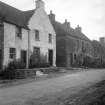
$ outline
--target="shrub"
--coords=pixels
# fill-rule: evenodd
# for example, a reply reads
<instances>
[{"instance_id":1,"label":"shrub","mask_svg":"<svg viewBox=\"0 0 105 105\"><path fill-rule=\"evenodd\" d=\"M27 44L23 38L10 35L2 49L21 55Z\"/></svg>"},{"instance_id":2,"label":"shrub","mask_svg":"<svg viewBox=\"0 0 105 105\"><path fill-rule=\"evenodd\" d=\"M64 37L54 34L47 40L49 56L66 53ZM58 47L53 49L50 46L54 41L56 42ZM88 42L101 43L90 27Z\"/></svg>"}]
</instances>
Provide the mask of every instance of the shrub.
<instances>
[{"instance_id":1,"label":"shrub","mask_svg":"<svg viewBox=\"0 0 105 105\"><path fill-rule=\"evenodd\" d=\"M42 62L44 63L39 62L37 63L33 63L35 64L30 63L30 68L39 68L44 67L42 68L49 67L50 67L49 63L44 62L46 63Z\"/></svg>"},{"instance_id":2,"label":"shrub","mask_svg":"<svg viewBox=\"0 0 105 105\"><path fill-rule=\"evenodd\" d=\"M29 67L32 68L39 68L44 67L42 68L47 67L51 66L50 65L47 61L46 57L47 59L46 55L43 55L37 56L33 53L30 58L30 63Z\"/></svg>"},{"instance_id":3,"label":"shrub","mask_svg":"<svg viewBox=\"0 0 105 105\"><path fill-rule=\"evenodd\" d=\"M93 65L93 58L89 57L90 56L86 56L84 57L83 66L88 67L92 67Z\"/></svg>"},{"instance_id":4,"label":"shrub","mask_svg":"<svg viewBox=\"0 0 105 105\"><path fill-rule=\"evenodd\" d=\"M8 64L8 65L0 74L3 80L4 79L15 79L16 77L15 73L16 75L16 69L24 69L25 67L25 65L22 61L18 60L17 61L15 60L11 62Z\"/></svg>"},{"instance_id":5,"label":"shrub","mask_svg":"<svg viewBox=\"0 0 105 105\"><path fill-rule=\"evenodd\" d=\"M105 68L105 61L103 59L99 58L92 57L86 56L84 58L83 66L87 67L96 68Z\"/></svg>"}]
</instances>

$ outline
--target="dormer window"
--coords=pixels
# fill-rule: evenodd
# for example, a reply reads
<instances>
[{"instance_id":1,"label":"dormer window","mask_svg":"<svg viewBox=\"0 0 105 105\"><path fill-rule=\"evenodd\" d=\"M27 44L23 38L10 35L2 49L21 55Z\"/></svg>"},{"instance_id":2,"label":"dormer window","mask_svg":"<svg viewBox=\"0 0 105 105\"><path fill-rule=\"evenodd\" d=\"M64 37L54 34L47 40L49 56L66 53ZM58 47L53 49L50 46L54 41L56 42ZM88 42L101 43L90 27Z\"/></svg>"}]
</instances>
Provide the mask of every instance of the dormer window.
<instances>
[{"instance_id":1,"label":"dormer window","mask_svg":"<svg viewBox=\"0 0 105 105\"><path fill-rule=\"evenodd\" d=\"M35 40L38 41L40 40L39 35L39 30L35 30Z\"/></svg>"},{"instance_id":2,"label":"dormer window","mask_svg":"<svg viewBox=\"0 0 105 105\"><path fill-rule=\"evenodd\" d=\"M18 38L22 39L22 28L18 26L16 26L16 34Z\"/></svg>"}]
</instances>

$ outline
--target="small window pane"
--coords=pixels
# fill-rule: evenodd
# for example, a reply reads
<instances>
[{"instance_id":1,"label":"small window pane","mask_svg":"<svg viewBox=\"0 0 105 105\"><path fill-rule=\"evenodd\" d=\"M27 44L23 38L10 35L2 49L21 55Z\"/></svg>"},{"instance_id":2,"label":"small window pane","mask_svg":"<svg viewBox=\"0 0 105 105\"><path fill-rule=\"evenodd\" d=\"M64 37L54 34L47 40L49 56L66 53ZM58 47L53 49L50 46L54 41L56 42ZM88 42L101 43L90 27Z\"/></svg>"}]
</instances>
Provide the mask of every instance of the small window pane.
<instances>
[{"instance_id":1,"label":"small window pane","mask_svg":"<svg viewBox=\"0 0 105 105\"><path fill-rule=\"evenodd\" d=\"M22 31L21 27L16 26L16 32L17 38L18 36L21 40L22 36Z\"/></svg>"},{"instance_id":2,"label":"small window pane","mask_svg":"<svg viewBox=\"0 0 105 105\"><path fill-rule=\"evenodd\" d=\"M39 41L39 31L37 30L35 30L35 40L38 41Z\"/></svg>"},{"instance_id":3,"label":"small window pane","mask_svg":"<svg viewBox=\"0 0 105 105\"><path fill-rule=\"evenodd\" d=\"M49 34L49 43L52 43L52 34Z\"/></svg>"},{"instance_id":4,"label":"small window pane","mask_svg":"<svg viewBox=\"0 0 105 105\"><path fill-rule=\"evenodd\" d=\"M9 54L10 52L10 57L11 59L15 59L16 57L16 49L14 48L10 48Z\"/></svg>"}]
</instances>

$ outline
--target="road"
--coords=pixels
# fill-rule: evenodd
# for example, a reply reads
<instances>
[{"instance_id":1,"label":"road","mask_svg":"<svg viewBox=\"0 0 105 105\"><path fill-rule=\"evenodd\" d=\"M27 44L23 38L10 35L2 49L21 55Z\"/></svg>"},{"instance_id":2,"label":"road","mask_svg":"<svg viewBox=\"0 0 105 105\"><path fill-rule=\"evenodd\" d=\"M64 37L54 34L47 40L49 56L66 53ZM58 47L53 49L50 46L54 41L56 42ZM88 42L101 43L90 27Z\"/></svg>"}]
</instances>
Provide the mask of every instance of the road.
<instances>
[{"instance_id":1,"label":"road","mask_svg":"<svg viewBox=\"0 0 105 105\"><path fill-rule=\"evenodd\" d=\"M42 81L29 83L20 85L7 88L1 88L0 91L0 105L12 105L12 103L22 103L29 99L34 98L38 98L44 96L42 95L50 94L50 95L55 93L56 94L58 92L62 92L64 90L69 88L81 86L82 87L86 86L87 87L91 84L97 83L98 82L104 79L105 79L105 70L90 70L88 71L78 72L73 74L69 74L56 78L54 78ZM15 105L19 105L21 104L17 104Z\"/></svg>"}]
</instances>

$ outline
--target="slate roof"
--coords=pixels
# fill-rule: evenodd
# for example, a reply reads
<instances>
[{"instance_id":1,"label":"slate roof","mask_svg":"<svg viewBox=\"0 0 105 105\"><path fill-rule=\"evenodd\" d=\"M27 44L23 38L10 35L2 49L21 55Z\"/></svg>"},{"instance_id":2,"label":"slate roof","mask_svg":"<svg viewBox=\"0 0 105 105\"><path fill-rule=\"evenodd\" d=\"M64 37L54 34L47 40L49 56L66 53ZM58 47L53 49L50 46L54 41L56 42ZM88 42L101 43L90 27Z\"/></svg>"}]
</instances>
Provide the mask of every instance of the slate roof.
<instances>
[{"instance_id":1,"label":"slate roof","mask_svg":"<svg viewBox=\"0 0 105 105\"><path fill-rule=\"evenodd\" d=\"M61 35L66 35L70 36L84 40L89 41L91 40L86 36L86 35L81 32L76 32L75 29L74 30L71 26L69 29L66 29L62 23L55 21L51 21L56 33L56 34Z\"/></svg>"},{"instance_id":2,"label":"slate roof","mask_svg":"<svg viewBox=\"0 0 105 105\"><path fill-rule=\"evenodd\" d=\"M29 28L27 26L28 21L33 14L35 10L26 11L22 11L15 8L11 6L0 1L0 17L4 19L4 21L8 22L12 24L14 24L25 28Z\"/></svg>"},{"instance_id":3,"label":"slate roof","mask_svg":"<svg viewBox=\"0 0 105 105\"><path fill-rule=\"evenodd\" d=\"M4 19L4 21L8 22L9 23L14 24L18 26L20 26L24 28L28 29L27 24L28 26L28 22L31 16L34 14L35 10L34 8L34 10L24 11L19 10L11 6L0 1L0 17ZM82 33L76 33L74 29L72 28L69 29L71 30L67 30L63 25L64 24L60 24L62 23L55 21L57 22L53 22L52 25L53 25L55 30L57 34L63 35L67 34L65 35L70 35L70 36L82 39L89 41L91 41L87 38L89 37L87 37Z\"/></svg>"}]
</instances>

